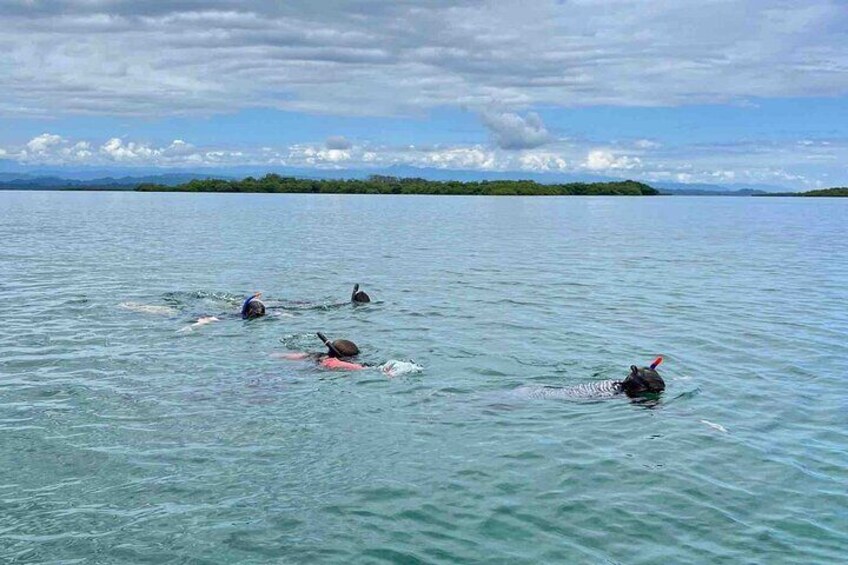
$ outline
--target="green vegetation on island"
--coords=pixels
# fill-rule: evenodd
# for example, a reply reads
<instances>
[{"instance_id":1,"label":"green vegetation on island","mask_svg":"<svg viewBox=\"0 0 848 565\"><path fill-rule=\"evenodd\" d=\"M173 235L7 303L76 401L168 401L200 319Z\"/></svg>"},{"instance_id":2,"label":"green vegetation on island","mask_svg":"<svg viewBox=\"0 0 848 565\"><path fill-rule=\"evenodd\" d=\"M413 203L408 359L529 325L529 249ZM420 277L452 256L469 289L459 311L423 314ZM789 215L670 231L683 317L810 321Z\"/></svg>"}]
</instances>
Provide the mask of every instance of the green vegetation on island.
<instances>
[{"instance_id":1,"label":"green vegetation on island","mask_svg":"<svg viewBox=\"0 0 848 565\"><path fill-rule=\"evenodd\" d=\"M803 192L764 193L755 195L755 196L778 197L842 197L848 197L848 187L833 187L835 188L820 189Z\"/></svg>"},{"instance_id":2,"label":"green vegetation on island","mask_svg":"<svg viewBox=\"0 0 848 565\"><path fill-rule=\"evenodd\" d=\"M834 188L815 190L804 192L800 194L801 196L816 197L848 197L848 187L834 187Z\"/></svg>"},{"instance_id":3,"label":"green vegetation on island","mask_svg":"<svg viewBox=\"0 0 848 565\"><path fill-rule=\"evenodd\" d=\"M240 180L209 179L195 180L175 186L168 186L157 184L141 184L135 190L143 192L212 192L235 193L321 193L344 194L414 194L447 195L541 195L551 196L572 195L615 195L638 196L660 194L657 190L643 183L630 180L609 182L553 184L541 184L530 180L507 181L503 180L466 182L458 181L434 181L418 178L400 178L388 176L372 176L366 179L306 179L269 174L259 179L250 177Z\"/></svg>"}]
</instances>

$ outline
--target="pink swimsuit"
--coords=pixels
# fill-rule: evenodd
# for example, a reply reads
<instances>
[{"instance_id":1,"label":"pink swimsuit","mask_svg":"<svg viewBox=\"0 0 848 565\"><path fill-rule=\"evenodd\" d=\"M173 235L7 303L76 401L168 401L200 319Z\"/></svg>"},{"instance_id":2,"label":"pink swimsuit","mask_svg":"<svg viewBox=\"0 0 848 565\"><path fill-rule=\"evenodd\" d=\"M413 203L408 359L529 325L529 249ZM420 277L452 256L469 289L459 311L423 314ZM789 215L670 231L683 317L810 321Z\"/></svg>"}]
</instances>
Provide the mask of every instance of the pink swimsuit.
<instances>
[{"instance_id":1,"label":"pink swimsuit","mask_svg":"<svg viewBox=\"0 0 848 565\"><path fill-rule=\"evenodd\" d=\"M339 359L328 357L321 361L321 366L333 370L345 370L352 371L361 370L365 368L364 366L359 364L343 361Z\"/></svg>"},{"instance_id":2,"label":"pink swimsuit","mask_svg":"<svg viewBox=\"0 0 848 565\"><path fill-rule=\"evenodd\" d=\"M353 371L365 369L365 366L355 363L344 361L336 358L327 357L320 361L320 365L324 368L332 370L340 370ZM288 353L279 355L279 357L289 360L305 360L311 356L307 353Z\"/></svg>"}]
</instances>

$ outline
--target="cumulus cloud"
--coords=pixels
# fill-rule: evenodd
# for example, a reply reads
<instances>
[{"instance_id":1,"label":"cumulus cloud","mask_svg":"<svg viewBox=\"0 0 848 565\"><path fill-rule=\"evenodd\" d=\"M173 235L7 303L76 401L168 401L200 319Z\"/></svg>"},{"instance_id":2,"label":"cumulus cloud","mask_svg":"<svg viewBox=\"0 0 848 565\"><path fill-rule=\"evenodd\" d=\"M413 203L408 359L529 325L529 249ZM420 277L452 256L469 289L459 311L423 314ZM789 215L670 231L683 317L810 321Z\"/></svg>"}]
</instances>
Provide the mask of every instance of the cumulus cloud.
<instances>
[{"instance_id":1,"label":"cumulus cloud","mask_svg":"<svg viewBox=\"0 0 848 565\"><path fill-rule=\"evenodd\" d=\"M503 149L527 149L537 147L550 141L551 137L538 114L531 112L522 117L516 113L486 111L481 114L484 125L490 130L497 146Z\"/></svg>"},{"instance_id":2,"label":"cumulus cloud","mask_svg":"<svg viewBox=\"0 0 848 565\"><path fill-rule=\"evenodd\" d=\"M620 169L633 169L641 166L641 160L637 157L629 157L625 155L617 155L608 150L602 149L592 149L588 154L583 164L584 167L593 171L604 171Z\"/></svg>"},{"instance_id":3,"label":"cumulus cloud","mask_svg":"<svg viewBox=\"0 0 848 565\"><path fill-rule=\"evenodd\" d=\"M471 146L433 147L417 148L413 146L396 147L382 146L352 147L346 150L330 149L318 146L298 144L291 147L283 154L277 154L276 162L287 166L332 169L367 167L388 167L396 165L407 165L415 167L464 170L501 170L507 166L512 166L510 161L492 150L478 145Z\"/></svg>"},{"instance_id":4,"label":"cumulus cloud","mask_svg":"<svg viewBox=\"0 0 848 565\"><path fill-rule=\"evenodd\" d=\"M640 149L646 150L655 149L661 147L661 144L655 141L647 139L639 139L634 142L634 146Z\"/></svg>"},{"instance_id":5,"label":"cumulus cloud","mask_svg":"<svg viewBox=\"0 0 848 565\"><path fill-rule=\"evenodd\" d=\"M71 145L69 144L63 147L58 151L63 161L80 162L84 163L93 155L90 143L84 141L80 141Z\"/></svg>"},{"instance_id":6,"label":"cumulus cloud","mask_svg":"<svg viewBox=\"0 0 848 565\"><path fill-rule=\"evenodd\" d=\"M352 143L348 139L343 136L331 136L327 138L325 144L327 149L332 150L346 150L352 148Z\"/></svg>"},{"instance_id":7,"label":"cumulus cloud","mask_svg":"<svg viewBox=\"0 0 848 565\"><path fill-rule=\"evenodd\" d=\"M419 166L426 166L445 169L495 170L500 169L496 154L492 151L479 146L469 147L439 148L424 152L413 162Z\"/></svg>"},{"instance_id":8,"label":"cumulus cloud","mask_svg":"<svg viewBox=\"0 0 848 565\"><path fill-rule=\"evenodd\" d=\"M51 148L63 143L63 138L59 135L44 133L30 140L26 145L27 149L32 153L37 155L47 153Z\"/></svg>"},{"instance_id":9,"label":"cumulus cloud","mask_svg":"<svg viewBox=\"0 0 848 565\"><path fill-rule=\"evenodd\" d=\"M351 151L347 149L339 149L323 148L306 145L295 145L290 149L287 162L301 166L308 166L315 167L328 166L339 169L341 164L351 160Z\"/></svg>"},{"instance_id":10,"label":"cumulus cloud","mask_svg":"<svg viewBox=\"0 0 848 565\"><path fill-rule=\"evenodd\" d=\"M560 172L569 170L569 165L563 155L558 153L544 152L527 152L520 155L518 163L522 170L537 172Z\"/></svg>"},{"instance_id":11,"label":"cumulus cloud","mask_svg":"<svg viewBox=\"0 0 848 565\"><path fill-rule=\"evenodd\" d=\"M160 151L150 148L149 146L132 142L125 144L120 138L111 138L100 147L100 152L107 157L116 161L148 160L158 155Z\"/></svg>"},{"instance_id":12,"label":"cumulus cloud","mask_svg":"<svg viewBox=\"0 0 848 565\"><path fill-rule=\"evenodd\" d=\"M684 0L652 4L650 11L640 3L610 0L555 2L524 2L493 0L447 0L339 3L333 0L263 0L247 3L234 0L133 2L66 0L59 2L0 2L0 112L10 115L67 113L153 115L195 112L224 112L258 106L343 114L397 114L453 105L482 109L497 103L512 109L543 105L671 105L745 100L750 97L829 96L848 93L848 13L842 3L829 0L775 3L771 0Z\"/></svg>"},{"instance_id":13,"label":"cumulus cloud","mask_svg":"<svg viewBox=\"0 0 848 565\"><path fill-rule=\"evenodd\" d=\"M173 140L170 144L159 146L137 141L126 141L118 137L112 137L95 147L90 141L75 141L67 139L57 134L45 133L31 139L21 147L0 149L0 156L6 156L23 164L36 165L100 165L159 166L164 167L219 163L224 159L229 165L244 154L237 151L200 151L192 145L180 139Z\"/></svg>"},{"instance_id":14,"label":"cumulus cloud","mask_svg":"<svg viewBox=\"0 0 848 565\"><path fill-rule=\"evenodd\" d=\"M142 167L175 168L201 170L251 167L267 171L289 168L306 168L320 170L379 169L397 165L452 170L561 174L579 178L631 178L653 182L667 181L672 182L750 185L767 184L792 188L816 187L832 183L829 179L845 177L844 163L848 161L848 139L807 139L778 142L751 142L659 147L637 154L631 141L597 147L588 141L553 141L542 147L520 150L507 150L479 145L392 146L365 142L350 145L347 149L330 149L325 141L278 147L267 146L255 147L197 146L180 138L159 144L117 137L95 140L74 140L55 133L44 133L18 146L0 147L0 158L15 160L24 165L66 165L129 169Z\"/></svg>"}]
</instances>

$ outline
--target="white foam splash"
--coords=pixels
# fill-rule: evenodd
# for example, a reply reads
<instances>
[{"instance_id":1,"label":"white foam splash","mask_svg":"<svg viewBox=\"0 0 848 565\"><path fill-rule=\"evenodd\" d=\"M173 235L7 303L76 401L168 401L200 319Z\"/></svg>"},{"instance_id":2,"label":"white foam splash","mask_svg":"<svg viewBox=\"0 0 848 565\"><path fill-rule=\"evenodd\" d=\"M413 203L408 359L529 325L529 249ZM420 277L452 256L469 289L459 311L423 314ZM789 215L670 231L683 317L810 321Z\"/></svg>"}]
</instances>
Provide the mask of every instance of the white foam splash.
<instances>
[{"instance_id":1,"label":"white foam splash","mask_svg":"<svg viewBox=\"0 0 848 565\"><path fill-rule=\"evenodd\" d=\"M423 371L423 367L411 361L390 360L379 367L380 371L391 378L403 375L419 373Z\"/></svg>"},{"instance_id":2,"label":"white foam splash","mask_svg":"<svg viewBox=\"0 0 848 565\"><path fill-rule=\"evenodd\" d=\"M276 312L271 312L269 315L273 317L282 317L292 318L296 317L292 314L287 312L283 312L275 311Z\"/></svg>"},{"instance_id":3,"label":"white foam splash","mask_svg":"<svg viewBox=\"0 0 848 565\"><path fill-rule=\"evenodd\" d=\"M205 325L209 324L213 322L219 321L218 317L211 316L207 317L203 317L199 318L196 322L188 326L182 328L177 332L184 333L192 331L196 328Z\"/></svg>"},{"instance_id":4,"label":"white foam splash","mask_svg":"<svg viewBox=\"0 0 848 565\"><path fill-rule=\"evenodd\" d=\"M728 433L727 429L722 426L722 425L710 422L706 420L703 419L699 421L706 425L723 433Z\"/></svg>"},{"instance_id":5,"label":"white foam splash","mask_svg":"<svg viewBox=\"0 0 848 565\"><path fill-rule=\"evenodd\" d=\"M167 316L172 316L178 314L177 310L169 306L155 305L151 305L134 302L122 302L118 306L123 309L139 313Z\"/></svg>"}]
</instances>

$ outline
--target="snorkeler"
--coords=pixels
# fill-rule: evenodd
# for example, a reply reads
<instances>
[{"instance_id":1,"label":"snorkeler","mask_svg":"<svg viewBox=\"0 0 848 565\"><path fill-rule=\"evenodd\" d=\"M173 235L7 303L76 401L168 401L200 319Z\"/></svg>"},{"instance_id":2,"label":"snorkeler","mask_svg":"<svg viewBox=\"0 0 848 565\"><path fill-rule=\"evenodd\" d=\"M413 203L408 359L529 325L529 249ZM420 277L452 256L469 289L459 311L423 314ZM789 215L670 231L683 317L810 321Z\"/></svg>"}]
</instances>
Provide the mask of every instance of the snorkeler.
<instances>
[{"instance_id":1,"label":"snorkeler","mask_svg":"<svg viewBox=\"0 0 848 565\"><path fill-rule=\"evenodd\" d=\"M369 295L365 291L359 290L359 285L357 282L354 286L351 296L351 301L354 303L370 303L371 301Z\"/></svg>"},{"instance_id":2,"label":"snorkeler","mask_svg":"<svg viewBox=\"0 0 848 565\"><path fill-rule=\"evenodd\" d=\"M376 367L384 375L389 378L419 373L425 368L412 360L403 360L391 359L379 365L374 366L362 363L358 363L353 360L360 352L359 348L353 342L343 339L339 339L331 341L322 333L318 331L317 335L327 348L327 353L307 353L303 352L295 353L272 354L274 357L292 360L306 360L311 359L317 362L322 368L334 370L356 371Z\"/></svg>"},{"instance_id":3,"label":"snorkeler","mask_svg":"<svg viewBox=\"0 0 848 565\"><path fill-rule=\"evenodd\" d=\"M645 367L639 368L632 364L630 368L630 373L624 381L615 383L628 397L636 397L648 394L658 394L664 391L665 387L664 381L656 369L663 361L662 356L658 356L649 367Z\"/></svg>"},{"instance_id":4,"label":"snorkeler","mask_svg":"<svg viewBox=\"0 0 848 565\"><path fill-rule=\"evenodd\" d=\"M652 363L649 367L638 367L632 364L629 375L622 381L607 380L598 382L586 383L568 387L546 386L523 386L513 389L515 393L523 397L580 400L597 400L617 397L623 394L630 398L638 399L660 394L665 388L665 382L655 369L664 361L660 355Z\"/></svg>"},{"instance_id":5,"label":"snorkeler","mask_svg":"<svg viewBox=\"0 0 848 565\"><path fill-rule=\"evenodd\" d=\"M317 335L327 348L327 353L287 353L280 356L289 360L304 360L312 358L317 361L320 366L328 369L353 371L365 369L366 365L354 362L351 359L357 356L360 352L359 348L351 341L343 339L338 339L331 342L322 332L317 332Z\"/></svg>"},{"instance_id":6,"label":"snorkeler","mask_svg":"<svg viewBox=\"0 0 848 565\"><path fill-rule=\"evenodd\" d=\"M265 316L266 310L264 303L258 299L262 296L262 292L256 292L247 298L244 302L241 309L241 317L244 319L251 319Z\"/></svg>"}]
</instances>

